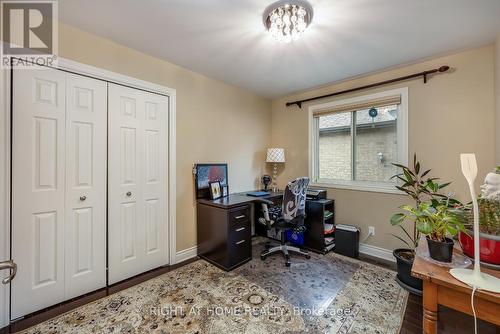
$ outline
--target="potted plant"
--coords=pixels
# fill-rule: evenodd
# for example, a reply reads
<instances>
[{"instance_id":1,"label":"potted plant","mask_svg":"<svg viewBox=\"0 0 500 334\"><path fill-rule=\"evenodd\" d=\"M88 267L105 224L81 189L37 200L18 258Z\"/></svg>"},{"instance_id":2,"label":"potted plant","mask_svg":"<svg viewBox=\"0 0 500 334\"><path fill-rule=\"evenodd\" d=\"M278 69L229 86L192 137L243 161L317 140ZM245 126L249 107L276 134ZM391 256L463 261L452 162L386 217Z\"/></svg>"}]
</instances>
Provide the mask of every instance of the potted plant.
<instances>
[{"instance_id":1,"label":"potted plant","mask_svg":"<svg viewBox=\"0 0 500 334\"><path fill-rule=\"evenodd\" d=\"M420 203L417 207L405 206L400 207L405 211L403 219L409 219L413 221L418 231L426 236L430 257L435 260L443 262L452 262L454 240L450 237L456 236L459 231L465 231L464 224L466 220L466 214L463 206L455 200L450 198L442 199L433 198L429 201Z\"/></svg>"},{"instance_id":2,"label":"potted plant","mask_svg":"<svg viewBox=\"0 0 500 334\"><path fill-rule=\"evenodd\" d=\"M415 223L404 218L407 216L403 213L397 213L392 216L390 221L393 226L400 228L403 233L403 237L393 234L397 238L409 247L394 249L393 254L397 262L397 282L409 291L417 294L421 294L422 288L422 281L411 276L411 270L415 255L415 248L417 247L420 234ZM401 173L397 174L392 177L399 180L399 185L395 187L409 196L414 203L414 207L418 207L423 202L427 200L439 198L445 198L446 196L439 194L439 191L449 185L450 183L439 184L437 178L429 177L431 170L422 168L415 153L413 159L413 163L410 167L398 164L392 164L401 169Z\"/></svg>"},{"instance_id":3,"label":"potted plant","mask_svg":"<svg viewBox=\"0 0 500 334\"><path fill-rule=\"evenodd\" d=\"M481 194L478 200L479 207L480 241L480 260L485 263L496 266L500 266L500 167L497 167L496 171L488 174L486 177L485 182L481 187ZM459 232L459 240L464 254L472 258L474 257L474 234L470 225L466 226L467 233Z\"/></svg>"}]
</instances>

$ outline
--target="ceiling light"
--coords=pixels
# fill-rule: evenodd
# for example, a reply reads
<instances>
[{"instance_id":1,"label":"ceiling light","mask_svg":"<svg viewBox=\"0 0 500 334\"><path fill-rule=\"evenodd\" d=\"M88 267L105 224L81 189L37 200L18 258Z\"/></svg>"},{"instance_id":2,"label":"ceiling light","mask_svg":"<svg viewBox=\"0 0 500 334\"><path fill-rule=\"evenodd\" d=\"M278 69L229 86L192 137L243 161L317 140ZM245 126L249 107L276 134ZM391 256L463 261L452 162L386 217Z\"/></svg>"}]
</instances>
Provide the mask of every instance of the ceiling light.
<instances>
[{"instance_id":1,"label":"ceiling light","mask_svg":"<svg viewBox=\"0 0 500 334\"><path fill-rule=\"evenodd\" d=\"M291 0L286 1L278 1L267 7L264 13L264 24L271 35L278 41L286 43L296 40L301 37L303 33L311 22L313 14L312 6L307 1Z\"/></svg>"}]
</instances>

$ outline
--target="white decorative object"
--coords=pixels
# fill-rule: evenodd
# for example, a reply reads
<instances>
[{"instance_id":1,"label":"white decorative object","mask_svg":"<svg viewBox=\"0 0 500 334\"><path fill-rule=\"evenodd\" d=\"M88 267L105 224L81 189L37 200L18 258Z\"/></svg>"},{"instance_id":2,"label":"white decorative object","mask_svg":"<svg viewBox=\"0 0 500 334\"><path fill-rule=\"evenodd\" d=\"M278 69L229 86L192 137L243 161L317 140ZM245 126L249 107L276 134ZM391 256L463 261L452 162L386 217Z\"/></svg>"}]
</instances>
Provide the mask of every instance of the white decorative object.
<instances>
[{"instance_id":1,"label":"white decorative object","mask_svg":"<svg viewBox=\"0 0 500 334\"><path fill-rule=\"evenodd\" d=\"M285 161L285 156L284 149L282 148L268 148L266 162L270 163L274 163L273 170L273 190L275 193L278 189L276 181L277 173L277 164L280 163L284 163Z\"/></svg>"},{"instance_id":2,"label":"white decorative object","mask_svg":"<svg viewBox=\"0 0 500 334\"><path fill-rule=\"evenodd\" d=\"M491 200L499 201L500 199L500 174L492 173L488 173L485 179L484 183L481 187L481 198Z\"/></svg>"},{"instance_id":3,"label":"white decorative object","mask_svg":"<svg viewBox=\"0 0 500 334\"><path fill-rule=\"evenodd\" d=\"M477 289L500 293L500 279L488 274L481 272L480 267L479 219L479 212L478 203L474 187L474 182L477 175L477 166L475 154L460 154L461 162L462 172L467 180L470 190L473 203L474 223L474 269L469 269L455 268L450 270L450 274L457 279Z\"/></svg>"},{"instance_id":4,"label":"white decorative object","mask_svg":"<svg viewBox=\"0 0 500 334\"><path fill-rule=\"evenodd\" d=\"M264 24L271 34L277 41L287 43L294 41L301 37L303 33L312 20L313 11L311 6L307 1L293 0L288 1L279 1L274 3L267 8L264 13Z\"/></svg>"}]
</instances>

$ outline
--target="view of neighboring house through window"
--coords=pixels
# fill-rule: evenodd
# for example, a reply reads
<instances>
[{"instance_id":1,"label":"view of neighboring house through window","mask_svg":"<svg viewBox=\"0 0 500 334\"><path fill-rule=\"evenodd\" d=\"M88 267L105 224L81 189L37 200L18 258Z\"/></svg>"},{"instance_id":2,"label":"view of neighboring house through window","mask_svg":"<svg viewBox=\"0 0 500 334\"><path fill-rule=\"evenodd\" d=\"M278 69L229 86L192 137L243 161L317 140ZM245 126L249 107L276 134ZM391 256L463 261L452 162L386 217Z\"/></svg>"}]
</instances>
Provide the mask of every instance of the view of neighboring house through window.
<instances>
[{"instance_id":1,"label":"view of neighboring house through window","mask_svg":"<svg viewBox=\"0 0 500 334\"><path fill-rule=\"evenodd\" d=\"M370 117L368 109L352 112L342 112L326 116L319 117L319 178L336 180L389 181L391 176L398 171L391 163L397 161L397 117L398 105L377 108L378 114L375 118ZM351 131L354 120L356 125L354 136Z\"/></svg>"},{"instance_id":2,"label":"view of neighboring house through window","mask_svg":"<svg viewBox=\"0 0 500 334\"><path fill-rule=\"evenodd\" d=\"M312 156L313 177L314 182L347 185L355 185L359 187L365 185L375 185L384 187L388 189L394 188L395 180L390 178L399 171L391 164L395 162L401 163L406 151L406 129L403 122L398 119L401 113L401 103L393 103L402 99L388 98L389 104L381 104L379 99L375 107L369 107L369 100L353 103L352 108L344 104L339 107L333 106L331 110L323 110L317 113L313 113Z\"/></svg>"}]
</instances>

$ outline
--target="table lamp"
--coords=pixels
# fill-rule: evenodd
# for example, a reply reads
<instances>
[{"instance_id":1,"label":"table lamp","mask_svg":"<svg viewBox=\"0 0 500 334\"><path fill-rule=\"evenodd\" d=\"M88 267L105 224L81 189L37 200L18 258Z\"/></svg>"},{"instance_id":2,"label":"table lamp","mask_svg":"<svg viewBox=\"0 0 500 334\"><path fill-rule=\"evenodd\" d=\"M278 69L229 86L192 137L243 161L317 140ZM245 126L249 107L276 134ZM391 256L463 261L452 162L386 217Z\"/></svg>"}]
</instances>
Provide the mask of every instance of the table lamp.
<instances>
[{"instance_id":1,"label":"table lamp","mask_svg":"<svg viewBox=\"0 0 500 334\"><path fill-rule=\"evenodd\" d=\"M272 188L275 193L278 189L276 181L278 163L284 163L285 161L285 156L284 149L282 148L268 148L267 151L267 155L266 162L269 163L274 163L273 170L273 185L272 183L273 188Z\"/></svg>"},{"instance_id":2,"label":"table lamp","mask_svg":"<svg viewBox=\"0 0 500 334\"><path fill-rule=\"evenodd\" d=\"M450 274L457 279L479 290L491 291L496 293L500 293L500 279L488 274L480 272L480 245L479 240L480 236L479 227L479 210L477 198L474 188L474 182L477 175L477 166L475 154L460 154L461 162L462 172L467 180L472 198L473 204L474 228L474 269L469 269L455 268L450 270Z\"/></svg>"}]
</instances>

